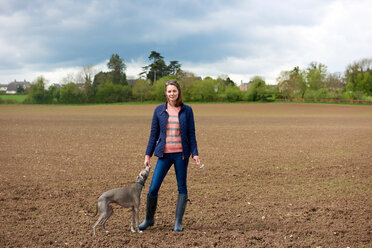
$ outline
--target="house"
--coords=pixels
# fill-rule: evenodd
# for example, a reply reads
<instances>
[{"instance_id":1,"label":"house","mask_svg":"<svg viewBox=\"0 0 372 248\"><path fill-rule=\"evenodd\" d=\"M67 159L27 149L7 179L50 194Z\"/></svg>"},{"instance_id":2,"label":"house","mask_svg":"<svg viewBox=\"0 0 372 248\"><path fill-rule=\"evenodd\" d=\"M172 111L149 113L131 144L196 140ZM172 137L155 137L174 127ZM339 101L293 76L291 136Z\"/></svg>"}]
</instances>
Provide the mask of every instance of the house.
<instances>
[{"instance_id":1,"label":"house","mask_svg":"<svg viewBox=\"0 0 372 248\"><path fill-rule=\"evenodd\" d=\"M54 83L49 86L53 86L57 88L58 89L60 89L62 86L61 85L57 83Z\"/></svg>"},{"instance_id":2,"label":"house","mask_svg":"<svg viewBox=\"0 0 372 248\"><path fill-rule=\"evenodd\" d=\"M6 92L7 90L8 85L2 84L0 84L0 92Z\"/></svg>"},{"instance_id":3,"label":"house","mask_svg":"<svg viewBox=\"0 0 372 248\"><path fill-rule=\"evenodd\" d=\"M241 83L239 87L241 91L247 91L248 89L248 84L250 83L243 83L241 80Z\"/></svg>"},{"instance_id":4,"label":"house","mask_svg":"<svg viewBox=\"0 0 372 248\"><path fill-rule=\"evenodd\" d=\"M30 82L26 81L27 80L22 81L18 81L14 80L13 82L9 83L6 90L6 94L16 94L19 87L21 87L25 90L30 87Z\"/></svg>"}]
</instances>

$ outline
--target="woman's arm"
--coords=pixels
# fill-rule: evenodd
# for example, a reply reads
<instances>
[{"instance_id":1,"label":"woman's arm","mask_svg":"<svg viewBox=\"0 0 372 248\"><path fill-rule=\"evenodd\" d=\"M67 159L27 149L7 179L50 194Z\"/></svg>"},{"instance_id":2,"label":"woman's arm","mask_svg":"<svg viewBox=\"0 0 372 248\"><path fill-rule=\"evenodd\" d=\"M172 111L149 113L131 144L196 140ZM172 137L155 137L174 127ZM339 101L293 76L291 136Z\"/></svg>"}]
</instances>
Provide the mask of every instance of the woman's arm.
<instances>
[{"instance_id":1,"label":"woman's arm","mask_svg":"<svg viewBox=\"0 0 372 248\"><path fill-rule=\"evenodd\" d=\"M198 155L196 155L192 157L196 164L199 165L200 165L201 161L200 163L200 159Z\"/></svg>"},{"instance_id":2,"label":"woman's arm","mask_svg":"<svg viewBox=\"0 0 372 248\"><path fill-rule=\"evenodd\" d=\"M148 166L151 167L150 160L151 156L150 158L150 155L145 155L145 157L144 164L146 168Z\"/></svg>"},{"instance_id":3,"label":"woman's arm","mask_svg":"<svg viewBox=\"0 0 372 248\"><path fill-rule=\"evenodd\" d=\"M156 143L157 139L158 140L160 132L159 123L156 112L158 110L156 109L155 108L154 112L151 125L151 130L149 139L147 147L145 154L149 156L150 157L152 156L155 149Z\"/></svg>"},{"instance_id":4,"label":"woman's arm","mask_svg":"<svg viewBox=\"0 0 372 248\"><path fill-rule=\"evenodd\" d=\"M198 151L196 138L195 131L195 125L193 111L191 107L190 106L190 110L188 114L188 137L190 144L190 149L192 157L197 164L200 164L200 161Z\"/></svg>"}]
</instances>

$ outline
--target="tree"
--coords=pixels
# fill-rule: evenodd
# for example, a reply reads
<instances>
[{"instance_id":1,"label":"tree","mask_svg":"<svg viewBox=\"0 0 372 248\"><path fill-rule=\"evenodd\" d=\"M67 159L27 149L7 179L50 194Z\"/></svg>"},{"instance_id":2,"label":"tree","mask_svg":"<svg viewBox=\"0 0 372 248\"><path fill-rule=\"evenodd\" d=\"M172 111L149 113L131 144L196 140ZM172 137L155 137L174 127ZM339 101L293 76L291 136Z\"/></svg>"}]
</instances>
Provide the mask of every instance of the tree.
<instances>
[{"instance_id":1,"label":"tree","mask_svg":"<svg viewBox=\"0 0 372 248\"><path fill-rule=\"evenodd\" d=\"M233 102L238 101L242 99L242 92L237 86L233 85L229 84L231 85L228 85L225 92L226 96L226 98L229 102Z\"/></svg>"},{"instance_id":2,"label":"tree","mask_svg":"<svg viewBox=\"0 0 372 248\"><path fill-rule=\"evenodd\" d=\"M72 83L72 82L62 86L60 90L60 102L66 104L77 104L84 103L86 99L85 93L74 83Z\"/></svg>"},{"instance_id":3,"label":"tree","mask_svg":"<svg viewBox=\"0 0 372 248\"><path fill-rule=\"evenodd\" d=\"M133 96L138 100L142 101L146 100L147 96L150 94L150 82L152 81L141 79L140 79L136 81L133 87L132 93L133 91Z\"/></svg>"},{"instance_id":4,"label":"tree","mask_svg":"<svg viewBox=\"0 0 372 248\"><path fill-rule=\"evenodd\" d=\"M128 85L126 75L124 72L120 80L120 85L127 86Z\"/></svg>"},{"instance_id":5,"label":"tree","mask_svg":"<svg viewBox=\"0 0 372 248\"><path fill-rule=\"evenodd\" d=\"M154 83L160 78L170 75L176 75L180 70L181 72L181 65L177 62L179 61L171 61L169 65L166 65L165 60L164 62L164 57L160 55L161 54L155 51L151 51L151 53L148 58L148 59L153 62L149 65L142 67L143 71L140 74L140 76L145 76L145 78L151 80L152 83Z\"/></svg>"},{"instance_id":6,"label":"tree","mask_svg":"<svg viewBox=\"0 0 372 248\"><path fill-rule=\"evenodd\" d=\"M215 101L217 98L218 82L209 77L207 77L202 80L197 80L192 86L190 90L190 100L193 101L197 101L208 102Z\"/></svg>"},{"instance_id":7,"label":"tree","mask_svg":"<svg viewBox=\"0 0 372 248\"><path fill-rule=\"evenodd\" d=\"M231 80L228 75L223 75L225 74L221 75L217 78L217 80L221 80L225 87L228 87L229 85L234 86L236 86L234 82L234 81Z\"/></svg>"},{"instance_id":8,"label":"tree","mask_svg":"<svg viewBox=\"0 0 372 248\"><path fill-rule=\"evenodd\" d=\"M112 78L112 82L115 84L120 84L121 82L125 84L126 84L126 80L123 80L123 75L126 69L126 65L124 63L123 59L120 58L118 54L113 54L110 59L107 65L109 69L111 69Z\"/></svg>"},{"instance_id":9,"label":"tree","mask_svg":"<svg viewBox=\"0 0 372 248\"><path fill-rule=\"evenodd\" d=\"M340 73L329 73L326 78L325 81L324 88L328 89L329 90L340 90L344 88L345 87L345 83Z\"/></svg>"},{"instance_id":10,"label":"tree","mask_svg":"<svg viewBox=\"0 0 372 248\"><path fill-rule=\"evenodd\" d=\"M86 102L93 102L94 95L93 82L94 77L96 73L96 70L95 70L93 65L89 64L87 66L86 64L78 74L77 79L78 77L77 83L84 85L84 89L86 97Z\"/></svg>"},{"instance_id":11,"label":"tree","mask_svg":"<svg viewBox=\"0 0 372 248\"><path fill-rule=\"evenodd\" d=\"M168 68L164 60L163 59L159 59L151 64L149 73L148 74L148 79L153 78L153 82L157 82L155 81L160 78L168 75Z\"/></svg>"},{"instance_id":12,"label":"tree","mask_svg":"<svg viewBox=\"0 0 372 248\"><path fill-rule=\"evenodd\" d=\"M77 73L76 78L74 81L79 84L83 84L87 82L92 83L95 75L97 73L96 70L92 64L88 64L88 65L83 66L81 70Z\"/></svg>"},{"instance_id":13,"label":"tree","mask_svg":"<svg viewBox=\"0 0 372 248\"><path fill-rule=\"evenodd\" d=\"M130 86L126 85L122 85L121 88L121 101L123 102L127 102L132 100L132 88Z\"/></svg>"},{"instance_id":14,"label":"tree","mask_svg":"<svg viewBox=\"0 0 372 248\"><path fill-rule=\"evenodd\" d=\"M297 65L290 73L290 79L291 83L293 86L294 93L295 95L300 97L303 98L305 94L308 87L307 86L306 81L304 78L304 72L300 70L298 66Z\"/></svg>"},{"instance_id":15,"label":"tree","mask_svg":"<svg viewBox=\"0 0 372 248\"><path fill-rule=\"evenodd\" d=\"M50 86L49 87L47 93L48 93L50 100L51 98L51 103L55 104L60 102L60 88L56 85L55 84Z\"/></svg>"},{"instance_id":16,"label":"tree","mask_svg":"<svg viewBox=\"0 0 372 248\"><path fill-rule=\"evenodd\" d=\"M67 75L62 79L62 83L65 84L71 83L72 82L76 82L76 79L75 74L70 72L71 73L67 73Z\"/></svg>"},{"instance_id":17,"label":"tree","mask_svg":"<svg viewBox=\"0 0 372 248\"><path fill-rule=\"evenodd\" d=\"M359 92L363 92L365 94L370 94L371 92L372 84L371 86L372 78L370 72L366 71L367 72L359 73L358 74L355 80L355 91Z\"/></svg>"},{"instance_id":18,"label":"tree","mask_svg":"<svg viewBox=\"0 0 372 248\"><path fill-rule=\"evenodd\" d=\"M299 67L295 67L290 71L282 71L277 79L278 85L278 90L279 92L285 99L298 97L299 98L303 98L305 93L307 89L307 87L305 79L304 72L299 69Z\"/></svg>"},{"instance_id":19,"label":"tree","mask_svg":"<svg viewBox=\"0 0 372 248\"><path fill-rule=\"evenodd\" d=\"M38 77L36 81L31 84L28 96L26 102L36 104L48 103L48 95L46 90L45 89L45 81L44 77L40 76L41 77Z\"/></svg>"},{"instance_id":20,"label":"tree","mask_svg":"<svg viewBox=\"0 0 372 248\"><path fill-rule=\"evenodd\" d=\"M372 79L369 78L368 74L364 74L367 72L371 75L372 75L372 58L365 58L348 65L345 71L345 79L348 86L348 90L355 91L361 91L365 93L365 94L372 95Z\"/></svg>"},{"instance_id":21,"label":"tree","mask_svg":"<svg viewBox=\"0 0 372 248\"><path fill-rule=\"evenodd\" d=\"M247 96L247 100L252 101L266 101L267 99L266 88L266 84L263 78L258 76L256 76L252 78L252 79L249 83L247 93L246 91Z\"/></svg>"},{"instance_id":22,"label":"tree","mask_svg":"<svg viewBox=\"0 0 372 248\"><path fill-rule=\"evenodd\" d=\"M93 94L95 95L97 92L99 86L107 83L112 82L112 74L109 72L104 72L100 71L102 72L97 73L94 78L92 87L93 89Z\"/></svg>"},{"instance_id":23,"label":"tree","mask_svg":"<svg viewBox=\"0 0 372 248\"><path fill-rule=\"evenodd\" d=\"M160 55L161 54L155 51L151 51L151 52L148 58L150 59L148 60L153 60L153 62L158 61L156 60L164 59L164 57Z\"/></svg>"},{"instance_id":24,"label":"tree","mask_svg":"<svg viewBox=\"0 0 372 248\"><path fill-rule=\"evenodd\" d=\"M153 83L156 82L157 79L162 77L168 75L168 70L166 65L163 59L158 59L160 60L155 61L151 64L149 66L145 67L144 68L148 70L146 76L146 78L151 80Z\"/></svg>"},{"instance_id":25,"label":"tree","mask_svg":"<svg viewBox=\"0 0 372 248\"><path fill-rule=\"evenodd\" d=\"M143 68L143 72L140 73L140 75L146 75L146 78L151 80L153 83L157 80L156 79L161 77L160 74L161 74L160 70L165 69L161 67L166 67L165 63L163 59L164 57L160 55L161 54L155 51L151 51L151 52L148 58L148 59L153 62L150 65L142 67Z\"/></svg>"},{"instance_id":26,"label":"tree","mask_svg":"<svg viewBox=\"0 0 372 248\"><path fill-rule=\"evenodd\" d=\"M22 85L18 85L16 91L17 94L21 95L25 93L25 89Z\"/></svg>"},{"instance_id":27,"label":"tree","mask_svg":"<svg viewBox=\"0 0 372 248\"><path fill-rule=\"evenodd\" d=\"M228 86L236 86L234 81L232 80L228 77L224 80L225 85Z\"/></svg>"},{"instance_id":28,"label":"tree","mask_svg":"<svg viewBox=\"0 0 372 248\"><path fill-rule=\"evenodd\" d=\"M168 73L171 75L176 75L179 70L180 70L181 66L178 61L170 61L170 64L168 66Z\"/></svg>"},{"instance_id":29,"label":"tree","mask_svg":"<svg viewBox=\"0 0 372 248\"><path fill-rule=\"evenodd\" d=\"M318 90L324 87L325 80L327 75L327 67L323 64L315 62L311 62L307 68L306 71L306 76L308 87L312 90Z\"/></svg>"},{"instance_id":30,"label":"tree","mask_svg":"<svg viewBox=\"0 0 372 248\"><path fill-rule=\"evenodd\" d=\"M186 71L184 71L180 69L177 73L176 78L178 79L178 83L179 83L182 90L183 97L185 101L189 101L191 98L191 90L193 86L194 83L196 82L197 78L193 73Z\"/></svg>"},{"instance_id":31,"label":"tree","mask_svg":"<svg viewBox=\"0 0 372 248\"><path fill-rule=\"evenodd\" d=\"M96 96L96 102L103 103L111 103L129 101L131 98L131 90L129 86L125 85L116 85L111 82L100 85L98 88Z\"/></svg>"}]
</instances>

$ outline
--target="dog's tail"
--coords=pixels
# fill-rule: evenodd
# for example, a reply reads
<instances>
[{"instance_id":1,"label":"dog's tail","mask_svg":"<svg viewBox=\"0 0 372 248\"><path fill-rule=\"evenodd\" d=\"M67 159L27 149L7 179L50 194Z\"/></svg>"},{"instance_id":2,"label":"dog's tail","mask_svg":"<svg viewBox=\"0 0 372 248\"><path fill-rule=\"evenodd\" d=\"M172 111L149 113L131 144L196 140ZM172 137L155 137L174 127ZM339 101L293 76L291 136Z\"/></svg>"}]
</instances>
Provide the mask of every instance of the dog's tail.
<instances>
[{"instance_id":1,"label":"dog's tail","mask_svg":"<svg viewBox=\"0 0 372 248\"><path fill-rule=\"evenodd\" d=\"M98 203L96 206L96 211L94 215L91 215L87 213L85 213L85 215L91 217L95 217L97 215L98 211Z\"/></svg>"}]
</instances>

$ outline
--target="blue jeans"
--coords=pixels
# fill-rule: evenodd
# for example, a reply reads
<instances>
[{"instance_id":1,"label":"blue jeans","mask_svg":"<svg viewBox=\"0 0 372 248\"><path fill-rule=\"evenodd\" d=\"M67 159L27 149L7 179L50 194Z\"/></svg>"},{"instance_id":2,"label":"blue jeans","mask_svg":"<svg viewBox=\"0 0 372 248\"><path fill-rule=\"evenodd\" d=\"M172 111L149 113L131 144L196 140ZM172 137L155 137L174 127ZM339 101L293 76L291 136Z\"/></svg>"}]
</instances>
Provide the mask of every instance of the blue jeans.
<instances>
[{"instance_id":1,"label":"blue jeans","mask_svg":"<svg viewBox=\"0 0 372 248\"><path fill-rule=\"evenodd\" d=\"M187 170L189 159L182 159L182 153L164 153L163 157L158 159L153 175L148 195L152 197L158 196L158 192L163 181L172 164L174 164L175 172L177 181L177 185L179 194L187 195Z\"/></svg>"}]
</instances>

